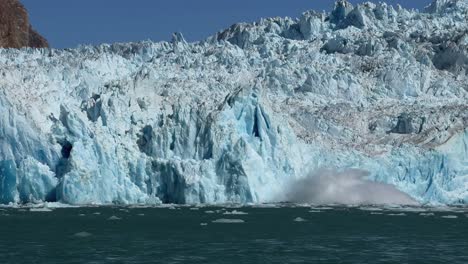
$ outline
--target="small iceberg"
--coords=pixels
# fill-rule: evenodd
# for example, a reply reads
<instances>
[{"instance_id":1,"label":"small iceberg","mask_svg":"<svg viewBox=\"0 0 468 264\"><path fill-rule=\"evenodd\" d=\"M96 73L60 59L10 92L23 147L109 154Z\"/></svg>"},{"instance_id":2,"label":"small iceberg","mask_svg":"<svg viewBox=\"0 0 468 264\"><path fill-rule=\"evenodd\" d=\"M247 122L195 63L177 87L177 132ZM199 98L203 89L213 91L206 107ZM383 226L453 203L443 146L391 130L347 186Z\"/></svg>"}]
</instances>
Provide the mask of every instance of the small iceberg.
<instances>
[{"instance_id":1,"label":"small iceberg","mask_svg":"<svg viewBox=\"0 0 468 264\"><path fill-rule=\"evenodd\" d=\"M456 219L459 217L455 215L444 215L446 216L441 216L442 218L449 219Z\"/></svg>"},{"instance_id":2,"label":"small iceberg","mask_svg":"<svg viewBox=\"0 0 468 264\"><path fill-rule=\"evenodd\" d=\"M299 217L297 217L293 220L296 222L306 222L307 220L303 218Z\"/></svg>"},{"instance_id":3,"label":"small iceberg","mask_svg":"<svg viewBox=\"0 0 468 264\"><path fill-rule=\"evenodd\" d=\"M28 211L33 212L52 212L52 209L46 208L48 207L44 207L42 208L30 208L30 210Z\"/></svg>"},{"instance_id":4,"label":"small iceberg","mask_svg":"<svg viewBox=\"0 0 468 264\"><path fill-rule=\"evenodd\" d=\"M249 213L240 211L234 210L230 212L228 211L227 211L222 214L227 215L246 215Z\"/></svg>"},{"instance_id":5,"label":"small iceberg","mask_svg":"<svg viewBox=\"0 0 468 264\"><path fill-rule=\"evenodd\" d=\"M205 213L210 214L214 214L215 212L211 210L207 210L209 211L205 211Z\"/></svg>"},{"instance_id":6,"label":"small iceberg","mask_svg":"<svg viewBox=\"0 0 468 264\"><path fill-rule=\"evenodd\" d=\"M122 219L116 216L112 216L107 219L109 220L120 220Z\"/></svg>"},{"instance_id":7,"label":"small iceberg","mask_svg":"<svg viewBox=\"0 0 468 264\"><path fill-rule=\"evenodd\" d=\"M200 223L200 226L207 226L209 224L205 223Z\"/></svg>"},{"instance_id":8,"label":"small iceberg","mask_svg":"<svg viewBox=\"0 0 468 264\"><path fill-rule=\"evenodd\" d=\"M318 207L314 209L325 210L334 210L337 208L331 207ZM315 208L310 208L313 209Z\"/></svg>"},{"instance_id":9,"label":"small iceberg","mask_svg":"<svg viewBox=\"0 0 468 264\"><path fill-rule=\"evenodd\" d=\"M81 238L84 238L92 236L92 234L87 232L77 232L79 233L75 233L73 236Z\"/></svg>"},{"instance_id":10,"label":"small iceberg","mask_svg":"<svg viewBox=\"0 0 468 264\"><path fill-rule=\"evenodd\" d=\"M273 208L280 208L280 206L276 204L253 204L252 207L255 208L268 208L266 209Z\"/></svg>"},{"instance_id":11,"label":"small iceberg","mask_svg":"<svg viewBox=\"0 0 468 264\"><path fill-rule=\"evenodd\" d=\"M382 208L372 207L360 207L357 209L364 211L383 211L383 209Z\"/></svg>"},{"instance_id":12,"label":"small iceberg","mask_svg":"<svg viewBox=\"0 0 468 264\"><path fill-rule=\"evenodd\" d=\"M426 217L430 216L434 216L436 214L432 213L421 213L418 215Z\"/></svg>"},{"instance_id":13,"label":"small iceberg","mask_svg":"<svg viewBox=\"0 0 468 264\"><path fill-rule=\"evenodd\" d=\"M406 216L406 214L404 213L391 213L393 214L388 214L388 216Z\"/></svg>"},{"instance_id":14,"label":"small iceberg","mask_svg":"<svg viewBox=\"0 0 468 264\"><path fill-rule=\"evenodd\" d=\"M241 219L226 219L222 218L224 219L218 219L211 222L215 223L232 224L245 223L245 221Z\"/></svg>"}]
</instances>

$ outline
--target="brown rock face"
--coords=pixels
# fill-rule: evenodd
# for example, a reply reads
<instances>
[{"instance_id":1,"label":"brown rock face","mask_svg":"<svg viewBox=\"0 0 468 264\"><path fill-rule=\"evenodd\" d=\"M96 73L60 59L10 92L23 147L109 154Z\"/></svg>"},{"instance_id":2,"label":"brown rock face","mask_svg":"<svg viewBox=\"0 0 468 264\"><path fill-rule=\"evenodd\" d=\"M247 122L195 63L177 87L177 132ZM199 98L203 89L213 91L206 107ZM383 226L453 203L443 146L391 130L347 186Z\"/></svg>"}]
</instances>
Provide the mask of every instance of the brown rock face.
<instances>
[{"instance_id":1,"label":"brown rock face","mask_svg":"<svg viewBox=\"0 0 468 264\"><path fill-rule=\"evenodd\" d=\"M41 48L49 46L48 41L36 32L29 23L29 19L27 11L23 5L17 0L0 0L0 47L9 48L17 48L28 47Z\"/></svg>"}]
</instances>

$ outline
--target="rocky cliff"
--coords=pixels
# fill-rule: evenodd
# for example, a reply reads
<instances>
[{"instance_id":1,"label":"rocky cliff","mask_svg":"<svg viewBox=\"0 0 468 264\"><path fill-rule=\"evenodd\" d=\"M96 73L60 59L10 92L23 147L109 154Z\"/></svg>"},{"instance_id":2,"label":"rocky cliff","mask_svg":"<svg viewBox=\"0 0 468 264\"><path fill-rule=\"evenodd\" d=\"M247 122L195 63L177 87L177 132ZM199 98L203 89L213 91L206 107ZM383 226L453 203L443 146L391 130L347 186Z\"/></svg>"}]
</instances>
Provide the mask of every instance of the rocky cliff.
<instances>
[{"instance_id":1,"label":"rocky cliff","mask_svg":"<svg viewBox=\"0 0 468 264\"><path fill-rule=\"evenodd\" d=\"M37 33L32 27L29 22L29 19L27 11L23 5L17 0L0 0L0 47L9 48L13 48L32 47L37 48L48 47L48 43L47 40Z\"/></svg>"}]
</instances>

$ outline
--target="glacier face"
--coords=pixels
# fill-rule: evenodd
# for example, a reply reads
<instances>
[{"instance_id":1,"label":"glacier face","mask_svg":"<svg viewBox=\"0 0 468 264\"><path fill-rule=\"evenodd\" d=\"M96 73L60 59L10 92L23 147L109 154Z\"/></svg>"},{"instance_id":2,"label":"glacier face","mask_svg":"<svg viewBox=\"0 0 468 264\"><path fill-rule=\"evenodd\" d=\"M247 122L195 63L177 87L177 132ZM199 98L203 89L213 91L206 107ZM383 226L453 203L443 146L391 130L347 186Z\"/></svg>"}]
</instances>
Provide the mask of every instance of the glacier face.
<instances>
[{"instance_id":1,"label":"glacier face","mask_svg":"<svg viewBox=\"0 0 468 264\"><path fill-rule=\"evenodd\" d=\"M299 18L270 18L251 24L237 24L201 42L187 44L181 34L175 34L172 42L115 44L64 50L44 49L0 50L0 203L18 203L56 201L73 204L200 203L253 203L278 201L287 185L323 168L341 171L351 168L368 171L370 180L393 185L422 204L463 204L468 202L468 0L437 0L422 13L382 4L365 3L357 6L339 0L331 13L306 12Z\"/></svg>"}]
</instances>

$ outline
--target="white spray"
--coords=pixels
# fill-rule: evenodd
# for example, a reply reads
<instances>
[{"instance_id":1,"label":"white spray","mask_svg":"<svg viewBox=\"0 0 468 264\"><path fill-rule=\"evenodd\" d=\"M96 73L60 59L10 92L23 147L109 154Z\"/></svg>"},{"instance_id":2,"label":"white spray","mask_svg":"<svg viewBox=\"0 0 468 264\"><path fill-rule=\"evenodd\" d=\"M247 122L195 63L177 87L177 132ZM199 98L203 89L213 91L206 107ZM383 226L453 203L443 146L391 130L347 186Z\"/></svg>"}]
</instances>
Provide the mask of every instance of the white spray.
<instances>
[{"instance_id":1,"label":"white spray","mask_svg":"<svg viewBox=\"0 0 468 264\"><path fill-rule=\"evenodd\" d=\"M350 169L342 171L338 171L327 169L322 169L302 179L292 182L287 186L282 200L285 201L299 203L326 204L348 204L356 205L360 204L375 205L391 204L406 205L418 205L418 203L408 195L400 191L393 186L388 184L374 182L367 180L368 172L362 170Z\"/></svg>"}]
</instances>

